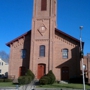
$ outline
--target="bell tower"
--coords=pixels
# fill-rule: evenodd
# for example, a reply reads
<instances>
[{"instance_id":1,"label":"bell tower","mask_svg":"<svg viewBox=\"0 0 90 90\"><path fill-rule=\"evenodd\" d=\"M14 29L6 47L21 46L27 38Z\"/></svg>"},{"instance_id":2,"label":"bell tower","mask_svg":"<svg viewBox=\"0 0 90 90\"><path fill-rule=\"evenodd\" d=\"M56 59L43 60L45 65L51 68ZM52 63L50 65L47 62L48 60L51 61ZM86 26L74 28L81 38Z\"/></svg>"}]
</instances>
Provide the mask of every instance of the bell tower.
<instances>
[{"instance_id":1,"label":"bell tower","mask_svg":"<svg viewBox=\"0 0 90 90\"><path fill-rule=\"evenodd\" d=\"M34 0L34 7L33 14L32 29L34 31L31 31L35 33L33 33L34 35L33 34L34 38L41 39L39 38L48 39L54 37L52 35L54 34L52 34L54 30L51 30L56 27L56 0Z\"/></svg>"},{"instance_id":2,"label":"bell tower","mask_svg":"<svg viewBox=\"0 0 90 90\"><path fill-rule=\"evenodd\" d=\"M46 74L49 70L52 70L53 66L52 62L53 60L53 44L55 31L56 25L56 10L57 0L34 0L33 13L32 25L31 38L31 44L30 48L31 46L30 55L30 68L34 73L37 77L38 65L40 64L44 64L45 66L45 70ZM43 51L43 49L39 49L41 48L39 47L43 45L45 47L44 50L46 51ZM41 54L39 53L45 54L45 56L40 56Z\"/></svg>"}]
</instances>

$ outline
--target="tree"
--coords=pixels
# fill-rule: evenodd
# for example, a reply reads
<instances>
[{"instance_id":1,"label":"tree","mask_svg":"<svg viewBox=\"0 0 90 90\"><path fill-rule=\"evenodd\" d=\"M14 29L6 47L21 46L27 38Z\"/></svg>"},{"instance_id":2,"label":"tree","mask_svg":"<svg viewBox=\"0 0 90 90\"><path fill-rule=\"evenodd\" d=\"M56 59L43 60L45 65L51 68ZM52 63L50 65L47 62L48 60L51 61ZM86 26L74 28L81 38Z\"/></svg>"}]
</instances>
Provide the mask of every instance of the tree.
<instances>
[{"instance_id":1,"label":"tree","mask_svg":"<svg viewBox=\"0 0 90 90\"><path fill-rule=\"evenodd\" d=\"M10 61L9 60L9 55L4 51L0 51L0 58L6 62Z\"/></svg>"},{"instance_id":2,"label":"tree","mask_svg":"<svg viewBox=\"0 0 90 90\"><path fill-rule=\"evenodd\" d=\"M84 56L84 54L82 50L80 53L81 58L85 57Z\"/></svg>"}]
</instances>

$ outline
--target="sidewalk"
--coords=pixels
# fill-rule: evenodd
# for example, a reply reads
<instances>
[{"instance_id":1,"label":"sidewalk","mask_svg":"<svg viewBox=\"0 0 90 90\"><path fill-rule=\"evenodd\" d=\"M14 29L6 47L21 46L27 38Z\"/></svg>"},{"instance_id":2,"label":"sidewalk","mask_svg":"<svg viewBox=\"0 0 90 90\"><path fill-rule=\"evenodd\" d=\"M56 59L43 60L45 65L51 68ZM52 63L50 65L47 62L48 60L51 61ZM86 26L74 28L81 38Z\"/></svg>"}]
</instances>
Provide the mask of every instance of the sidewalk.
<instances>
[{"instance_id":1,"label":"sidewalk","mask_svg":"<svg viewBox=\"0 0 90 90\"><path fill-rule=\"evenodd\" d=\"M0 90L18 90L19 87L15 86L16 87L0 87Z\"/></svg>"},{"instance_id":2,"label":"sidewalk","mask_svg":"<svg viewBox=\"0 0 90 90\"><path fill-rule=\"evenodd\" d=\"M42 88L44 89L40 88L37 88L33 90L84 90L82 89L76 89L64 88ZM90 90L89 88L88 90Z\"/></svg>"},{"instance_id":3,"label":"sidewalk","mask_svg":"<svg viewBox=\"0 0 90 90\"><path fill-rule=\"evenodd\" d=\"M32 86L32 87L29 85L24 86L26 85L22 86L16 89L15 87L10 87L0 88L0 90L84 90L82 89L77 89L65 88L37 88ZM86 89L86 90L90 90L90 89Z\"/></svg>"}]
</instances>

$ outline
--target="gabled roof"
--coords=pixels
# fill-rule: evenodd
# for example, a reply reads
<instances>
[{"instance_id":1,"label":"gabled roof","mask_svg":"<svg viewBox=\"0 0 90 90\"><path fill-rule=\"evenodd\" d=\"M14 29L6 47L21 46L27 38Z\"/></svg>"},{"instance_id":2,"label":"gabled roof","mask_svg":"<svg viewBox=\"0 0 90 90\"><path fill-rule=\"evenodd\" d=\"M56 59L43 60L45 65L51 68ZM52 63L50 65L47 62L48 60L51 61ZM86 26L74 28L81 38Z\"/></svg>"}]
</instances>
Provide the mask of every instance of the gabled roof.
<instances>
[{"instance_id":1,"label":"gabled roof","mask_svg":"<svg viewBox=\"0 0 90 90\"><path fill-rule=\"evenodd\" d=\"M63 35L79 43L81 41L73 37L68 34L67 34L64 32L56 28L55 27L55 31L58 32L58 33Z\"/></svg>"},{"instance_id":2,"label":"gabled roof","mask_svg":"<svg viewBox=\"0 0 90 90\"><path fill-rule=\"evenodd\" d=\"M56 28L55 27L55 32L58 32L56 33L61 34L71 39L72 40L73 40L79 43L81 41L73 37L68 34L67 34L64 32ZM16 41L20 39L21 38L25 37L26 35L31 33L31 30L18 37L11 41L5 44L10 47L10 43L11 44ZM83 44L84 44L84 43L83 42Z\"/></svg>"},{"instance_id":3,"label":"gabled roof","mask_svg":"<svg viewBox=\"0 0 90 90\"><path fill-rule=\"evenodd\" d=\"M1 61L8 65L8 62L7 62L1 58L0 59L0 63Z\"/></svg>"},{"instance_id":4,"label":"gabled roof","mask_svg":"<svg viewBox=\"0 0 90 90\"><path fill-rule=\"evenodd\" d=\"M30 29L29 31L16 38L11 41L5 44L10 47L10 43L11 44L16 41L24 37L32 31Z\"/></svg>"}]
</instances>

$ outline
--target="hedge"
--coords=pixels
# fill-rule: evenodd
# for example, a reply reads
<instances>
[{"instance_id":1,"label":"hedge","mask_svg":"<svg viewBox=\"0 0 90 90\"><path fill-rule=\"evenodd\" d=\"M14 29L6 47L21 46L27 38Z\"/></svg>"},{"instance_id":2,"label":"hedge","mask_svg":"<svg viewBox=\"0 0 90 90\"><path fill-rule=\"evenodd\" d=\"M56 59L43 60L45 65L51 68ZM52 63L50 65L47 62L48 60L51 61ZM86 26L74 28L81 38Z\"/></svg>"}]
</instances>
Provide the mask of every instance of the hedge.
<instances>
[{"instance_id":1,"label":"hedge","mask_svg":"<svg viewBox=\"0 0 90 90\"><path fill-rule=\"evenodd\" d=\"M12 82L12 80L10 79L0 79L0 82Z\"/></svg>"}]
</instances>

